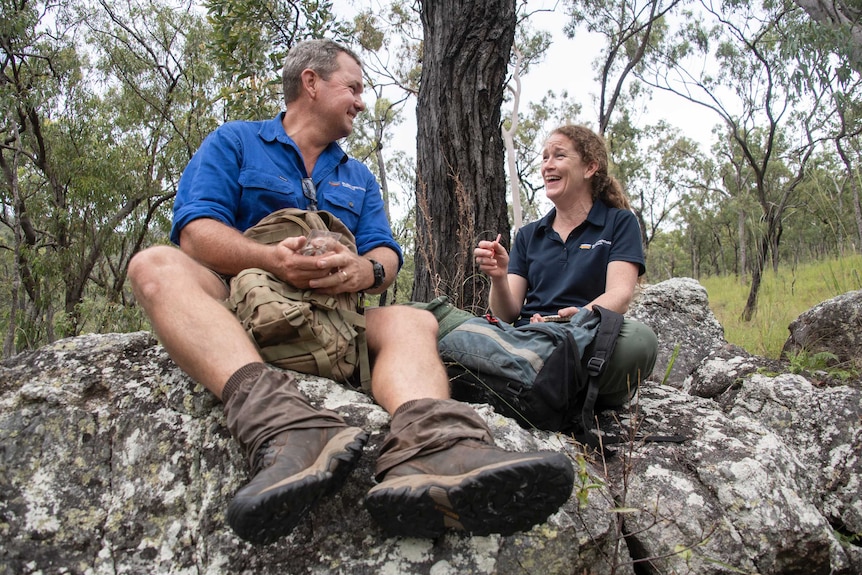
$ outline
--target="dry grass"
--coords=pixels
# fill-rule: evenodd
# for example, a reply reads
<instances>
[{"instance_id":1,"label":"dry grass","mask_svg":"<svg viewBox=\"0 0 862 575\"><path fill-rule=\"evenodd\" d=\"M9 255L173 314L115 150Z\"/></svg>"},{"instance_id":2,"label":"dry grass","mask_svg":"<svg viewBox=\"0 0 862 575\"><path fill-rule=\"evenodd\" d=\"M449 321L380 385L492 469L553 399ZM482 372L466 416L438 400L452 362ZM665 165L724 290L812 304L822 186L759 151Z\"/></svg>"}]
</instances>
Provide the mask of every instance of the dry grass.
<instances>
[{"instance_id":1,"label":"dry grass","mask_svg":"<svg viewBox=\"0 0 862 575\"><path fill-rule=\"evenodd\" d=\"M711 308L725 330L726 339L731 343L741 346L750 353L770 358L777 359L789 334L788 325L802 313L819 303L847 292L862 289L862 254L835 259L830 259L799 266L795 268L779 268L777 274L770 269L765 272L758 300L758 309L751 322L741 321L741 314L748 296L750 283L733 276L703 278L699 281L707 289Z\"/></svg>"}]
</instances>

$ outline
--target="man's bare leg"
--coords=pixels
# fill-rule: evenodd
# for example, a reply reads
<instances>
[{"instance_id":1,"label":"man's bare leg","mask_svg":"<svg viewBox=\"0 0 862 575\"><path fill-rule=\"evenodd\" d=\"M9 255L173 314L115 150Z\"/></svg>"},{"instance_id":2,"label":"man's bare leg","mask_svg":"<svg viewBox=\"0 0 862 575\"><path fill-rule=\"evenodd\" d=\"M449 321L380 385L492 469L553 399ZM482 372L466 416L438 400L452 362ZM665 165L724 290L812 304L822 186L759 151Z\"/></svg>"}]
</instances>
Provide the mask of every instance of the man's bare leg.
<instances>
[{"instance_id":1,"label":"man's bare leg","mask_svg":"<svg viewBox=\"0 0 862 575\"><path fill-rule=\"evenodd\" d=\"M405 402L420 398L445 399L450 398L448 377L437 351L437 321L430 313L405 306L389 306L369 309L366 313L367 336L369 351L373 363L372 388L375 401L391 415Z\"/></svg>"},{"instance_id":2,"label":"man's bare leg","mask_svg":"<svg viewBox=\"0 0 862 575\"><path fill-rule=\"evenodd\" d=\"M181 369L220 398L226 381L239 369L247 364L262 361L255 347L233 314L220 303L228 296L227 288L218 276L186 255L181 250L166 246L157 246L141 252L134 257L129 267L129 274L137 300L149 317L154 330L168 353Z\"/></svg>"},{"instance_id":3,"label":"man's bare leg","mask_svg":"<svg viewBox=\"0 0 862 575\"><path fill-rule=\"evenodd\" d=\"M229 293L221 279L176 248L160 246L138 253L130 264L129 273L138 301L149 316L153 327L167 351L179 366L223 401L227 427L245 452L252 470L252 480L237 493L227 509L227 521L237 535L253 543L270 543L290 532L323 496L341 487L358 460L368 437L363 429L348 426L338 413L312 406L300 392L288 373L275 370L264 364L255 346L233 314L221 303Z\"/></svg>"},{"instance_id":4,"label":"man's bare leg","mask_svg":"<svg viewBox=\"0 0 862 575\"><path fill-rule=\"evenodd\" d=\"M367 508L386 533L393 536L437 537L448 528L484 535L492 533L510 534L543 522L567 500L573 488L574 470L565 454L551 452L511 453L495 447L491 433L484 421L469 405L449 399L448 377L436 349L437 320L430 313L406 305L367 310L368 347L375 361L372 388L376 401L392 415L390 430L382 446L376 469L378 484L369 491L365 501Z\"/></svg>"}]
</instances>

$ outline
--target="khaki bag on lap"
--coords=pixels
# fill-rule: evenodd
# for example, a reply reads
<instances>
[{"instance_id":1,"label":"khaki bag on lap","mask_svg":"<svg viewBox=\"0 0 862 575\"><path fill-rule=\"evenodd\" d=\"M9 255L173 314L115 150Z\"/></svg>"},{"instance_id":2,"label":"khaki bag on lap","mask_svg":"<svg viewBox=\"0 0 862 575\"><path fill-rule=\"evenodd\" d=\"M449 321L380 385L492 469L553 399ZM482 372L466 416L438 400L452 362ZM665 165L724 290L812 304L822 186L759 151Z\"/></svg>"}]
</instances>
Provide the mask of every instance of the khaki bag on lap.
<instances>
[{"instance_id":1,"label":"khaki bag on lap","mask_svg":"<svg viewBox=\"0 0 862 575\"><path fill-rule=\"evenodd\" d=\"M242 271L231 280L227 306L237 317L265 360L277 367L329 378L344 383L359 384L366 389L370 388L370 374L365 333L365 321L359 293L328 295L297 288L262 269L251 268ZM341 234L338 240L356 254L355 238L338 218L326 211L310 211L288 208L270 214L243 234L264 244L275 244L288 237L307 236L314 230L332 231Z\"/></svg>"}]
</instances>

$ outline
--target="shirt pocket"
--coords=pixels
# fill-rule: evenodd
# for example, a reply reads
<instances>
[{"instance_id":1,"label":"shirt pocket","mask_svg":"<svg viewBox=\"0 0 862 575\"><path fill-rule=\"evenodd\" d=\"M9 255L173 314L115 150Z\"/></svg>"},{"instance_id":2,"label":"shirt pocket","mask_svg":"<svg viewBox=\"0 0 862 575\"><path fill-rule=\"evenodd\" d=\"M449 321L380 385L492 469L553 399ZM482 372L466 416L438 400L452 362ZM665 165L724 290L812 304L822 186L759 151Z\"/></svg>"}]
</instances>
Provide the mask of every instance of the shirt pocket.
<instances>
[{"instance_id":1,"label":"shirt pocket","mask_svg":"<svg viewBox=\"0 0 862 575\"><path fill-rule=\"evenodd\" d=\"M301 184L299 180L295 181L254 170L243 170L239 176L239 182L243 194L248 193L267 193L291 196L301 195Z\"/></svg>"},{"instance_id":2,"label":"shirt pocket","mask_svg":"<svg viewBox=\"0 0 862 575\"><path fill-rule=\"evenodd\" d=\"M322 198L320 209L329 211L339 218L350 230L356 230L362 210L364 197L361 193L347 189L343 186L327 186L325 193Z\"/></svg>"},{"instance_id":3,"label":"shirt pocket","mask_svg":"<svg viewBox=\"0 0 862 575\"><path fill-rule=\"evenodd\" d=\"M270 174L254 170L243 170L239 176L239 182L241 189L241 195L239 205L241 219L253 224L269 214L280 209L289 207L304 208L305 204L301 189L301 184L299 180L293 181Z\"/></svg>"}]
</instances>

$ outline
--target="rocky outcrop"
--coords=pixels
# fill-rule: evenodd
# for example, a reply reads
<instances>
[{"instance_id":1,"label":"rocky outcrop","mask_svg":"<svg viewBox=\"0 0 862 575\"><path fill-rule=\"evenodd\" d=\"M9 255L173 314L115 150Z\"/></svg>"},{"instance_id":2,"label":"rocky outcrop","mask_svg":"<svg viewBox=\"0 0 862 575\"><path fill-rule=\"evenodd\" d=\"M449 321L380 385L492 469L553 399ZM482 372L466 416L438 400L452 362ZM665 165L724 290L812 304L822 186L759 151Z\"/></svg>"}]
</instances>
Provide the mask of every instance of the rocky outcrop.
<instances>
[{"instance_id":1,"label":"rocky outcrop","mask_svg":"<svg viewBox=\"0 0 862 575\"><path fill-rule=\"evenodd\" d=\"M88 335L68 340L4 361L0 375L0 575L48 573L101 574L273 574L277 573L412 574L635 574L672 573L853 574L862 572L862 488L862 400L859 383L788 373L786 365L749 355L727 344L721 328L709 310L705 290L694 280L674 279L645 289L631 314L654 327L662 350L654 379L644 384L637 400L618 414L602 413L603 429L636 438L614 447L609 458L585 458L578 447L562 435L527 431L482 405L478 409L494 431L499 444L512 450L553 449L568 453L580 468L571 500L545 524L511 537L473 537L452 533L435 540L385 538L362 506L362 496L373 484L373 463L388 424L388 416L365 396L320 378L302 377L301 386L313 402L340 411L351 424L364 426L373 436L347 487L314 510L289 537L267 547L254 547L236 538L223 522L225 505L247 478L244 461L225 429L220 403L178 370L161 347L148 333ZM859 297L842 297L835 318L860 318ZM683 443L643 442L644 435L684 435ZM830 334L844 328L829 324Z\"/></svg>"},{"instance_id":2,"label":"rocky outcrop","mask_svg":"<svg viewBox=\"0 0 862 575\"><path fill-rule=\"evenodd\" d=\"M803 351L810 355L825 353L835 356L828 363L862 369L862 314L862 289L844 294L820 304L802 314L789 325L790 335L782 350L785 356Z\"/></svg>"}]
</instances>

